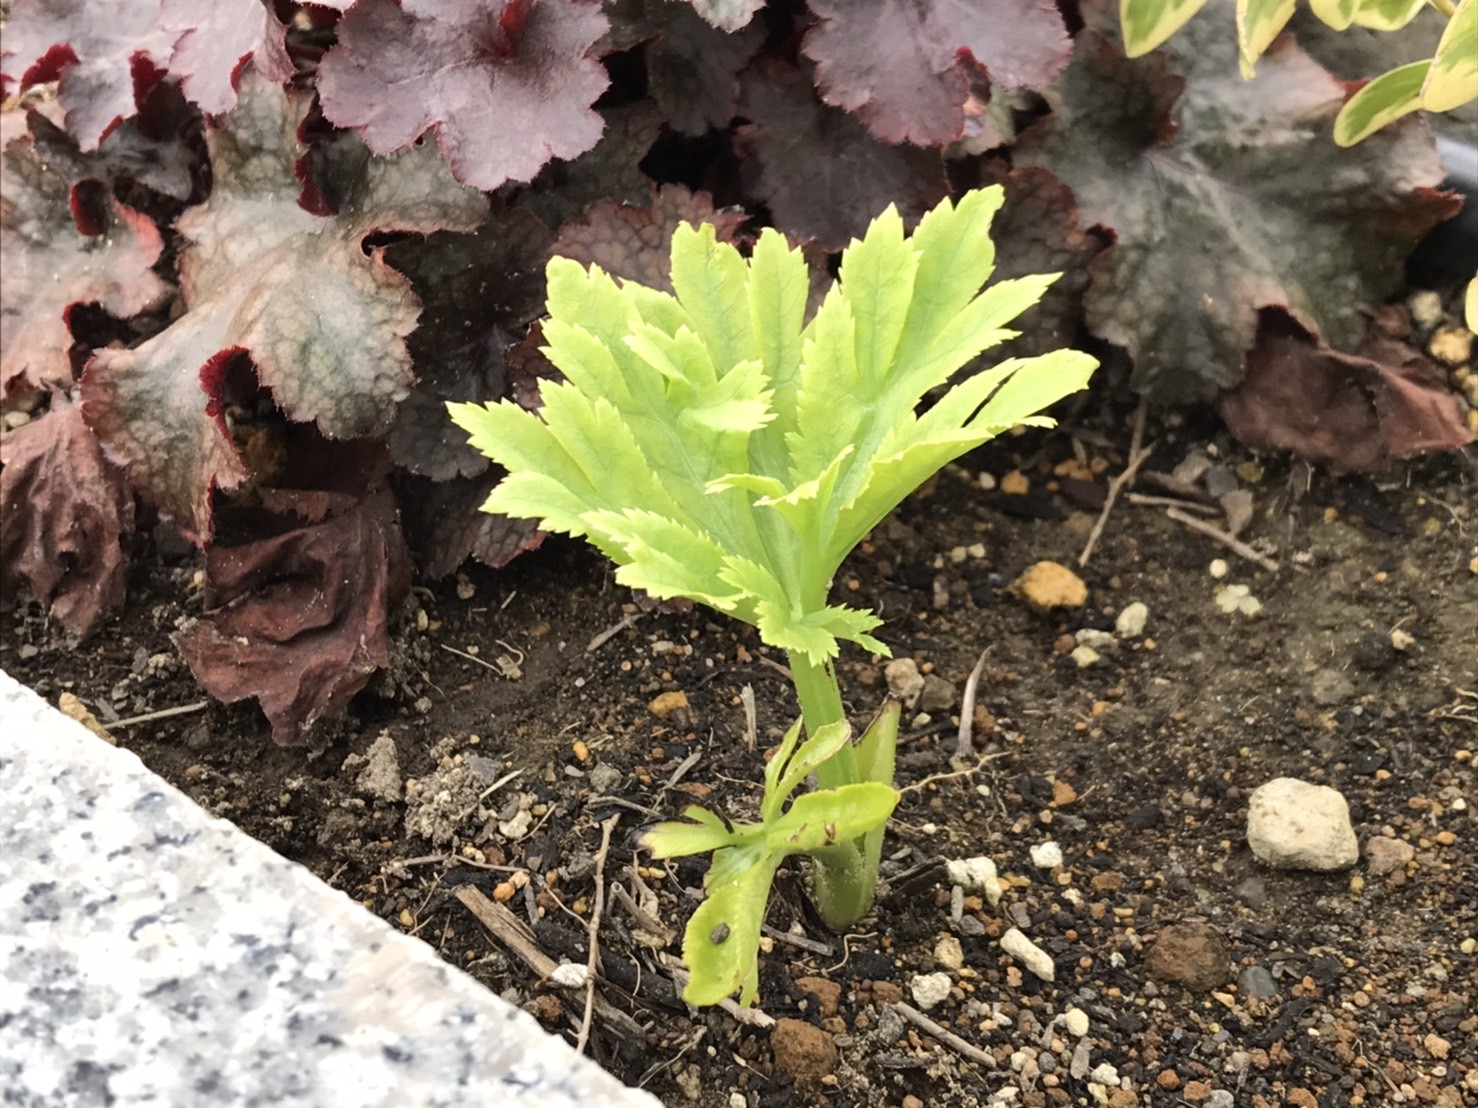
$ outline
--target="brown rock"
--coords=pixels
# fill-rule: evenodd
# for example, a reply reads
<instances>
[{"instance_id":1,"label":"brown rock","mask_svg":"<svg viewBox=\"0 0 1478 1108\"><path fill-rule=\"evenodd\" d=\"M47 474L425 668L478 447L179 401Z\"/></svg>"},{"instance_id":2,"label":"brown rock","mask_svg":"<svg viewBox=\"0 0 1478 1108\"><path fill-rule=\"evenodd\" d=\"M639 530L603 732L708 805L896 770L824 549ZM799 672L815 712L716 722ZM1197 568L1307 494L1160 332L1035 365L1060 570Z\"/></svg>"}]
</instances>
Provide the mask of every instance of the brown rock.
<instances>
[{"instance_id":1,"label":"brown rock","mask_svg":"<svg viewBox=\"0 0 1478 1108\"><path fill-rule=\"evenodd\" d=\"M1163 1089L1167 1091L1173 1091L1179 1087L1180 1083L1180 1079L1175 1070L1167 1068L1159 1072L1156 1079L1157 1084ZM1191 1090L1187 1086L1187 1095Z\"/></svg>"},{"instance_id":2,"label":"brown rock","mask_svg":"<svg viewBox=\"0 0 1478 1108\"><path fill-rule=\"evenodd\" d=\"M1208 1081L1200 1080L1194 1080L1186 1082L1182 1095L1182 1099L1188 1102L1197 1103L1208 1099L1213 1090L1211 1085Z\"/></svg>"},{"instance_id":3,"label":"brown rock","mask_svg":"<svg viewBox=\"0 0 1478 1108\"><path fill-rule=\"evenodd\" d=\"M802 1020L790 1018L777 1019L771 1035L771 1044L775 1065L789 1073L799 1084L811 1086L819 1085L822 1079L834 1071L838 1057L832 1037L817 1027Z\"/></svg>"},{"instance_id":4,"label":"brown rock","mask_svg":"<svg viewBox=\"0 0 1478 1108\"><path fill-rule=\"evenodd\" d=\"M896 984L888 981L874 980L871 987L874 1001L880 1005L896 1003L902 1000L902 988Z\"/></svg>"},{"instance_id":5,"label":"brown rock","mask_svg":"<svg viewBox=\"0 0 1478 1108\"><path fill-rule=\"evenodd\" d=\"M1367 869L1372 878L1386 876L1402 868L1415 857L1415 848L1406 841L1385 836L1374 836L1366 843Z\"/></svg>"},{"instance_id":6,"label":"brown rock","mask_svg":"<svg viewBox=\"0 0 1478 1108\"><path fill-rule=\"evenodd\" d=\"M1161 931L1145 956L1145 966L1150 977L1161 982L1178 984L1194 992L1207 992L1225 983L1229 977L1230 952L1224 939L1214 928L1198 921L1169 925Z\"/></svg>"},{"instance_id":7,"label":"brown rock","mask_svg":"<svg viewBox=\"0 0 1478 1108\"><path fill-rule=\"evenodd\" d=\"M1013 587L1030 605L1041 610L1082 607L1087 601L1088 593L1086 585L1072 570L1055 562L1041 561L1032 565L1018 578Z\"/></svg>"},{"instance_id":8,"label":"brown rock","mask_svg":"<svg viewBox=\"0 0 1478 1108\"><path fill-rule=\"evenodd\" d=\"M1109 1108L1138 1108L1139 1100L1137 1092L1131 1089L1115 1088L1109 1094L1107 1104Z\"/></svg>"},{"instance_id":9,"label":"brown rock","mask_svg":"<svg viewBox=\"0 0 1478 1108\"><path fill-rule=\"evenodd\" d=\"M842 987L837 983L818 976L806 976L796 979L795 983L802 993L814 994L819 1004L821 1016L826 1017L834 1016L837 1011Z\"/></svg>"}]
</instances>

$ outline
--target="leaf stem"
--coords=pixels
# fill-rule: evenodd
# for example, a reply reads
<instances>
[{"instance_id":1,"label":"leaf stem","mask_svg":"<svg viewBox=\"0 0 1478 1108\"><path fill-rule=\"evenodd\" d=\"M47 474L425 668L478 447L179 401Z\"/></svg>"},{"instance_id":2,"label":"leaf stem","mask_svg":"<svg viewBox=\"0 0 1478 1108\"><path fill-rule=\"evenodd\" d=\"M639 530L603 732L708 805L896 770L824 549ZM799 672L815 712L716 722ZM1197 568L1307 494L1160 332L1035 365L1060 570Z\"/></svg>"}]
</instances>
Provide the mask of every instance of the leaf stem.
<instances>
[{"instance_id":1,"label":"leaf stem","mask_svg":"<svg viewBox=\"0 0 1478 1108\"><path fill-rule=\"evenodd\" d=\"M1449 0L1428 0L1429 5L1445 17L1451 19L1455 13L1456 9L1455 5Z\"/></svg>"},{"instance_id":2,"label":"leaf stem","mask_svg":"<svg viewBox=\"0 0 1478 1108\"><path fill-rule=\"evenodd\" d=\"M814 735L821 727L846 719L834 666L829 662L815 664L802 652L790 652L788 659L807 734ZM853 749L850 743L815 771L821 788L833 788L857 782L859 778Z\"/></svg>"}]
</instances>

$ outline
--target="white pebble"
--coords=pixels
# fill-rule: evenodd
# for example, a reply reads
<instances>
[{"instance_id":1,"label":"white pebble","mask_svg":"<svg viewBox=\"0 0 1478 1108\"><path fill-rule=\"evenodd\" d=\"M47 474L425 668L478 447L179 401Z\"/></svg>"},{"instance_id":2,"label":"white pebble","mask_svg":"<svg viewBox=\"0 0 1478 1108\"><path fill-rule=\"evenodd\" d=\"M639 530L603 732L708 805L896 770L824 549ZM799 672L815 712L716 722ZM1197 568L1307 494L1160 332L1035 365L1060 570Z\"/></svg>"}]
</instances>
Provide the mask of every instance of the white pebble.
<instances>
[{"instance_id":1,"label":"white pebble","mask_svg":"<svg viewBox=\"0 0 1478 1108\"><path fill-rule=\"evenodd\" d=\"M1119 1075L1115 1066L1107 1062L1103 1062L1095 1066L1089 1075L1089 1080L1108 1087L1118 1087L1120 1080Z\"/></svg>"},{"instance_id":2,"label":"white pebble","mask_svg":"<svg viewBox=\"0 0 1478 1108\"><path fill-rule=\"evenodd\" d=\"M1063 1014L1062 1020L1065 1029L1072 1038L1077 1039L1087 1034L1090 1026L1089 1017L1079 1008L1068 1008Z\"/></svg>"},{"instance_id":3,"label":"white pebble","mask_svg":"<svg viewBox=\"0 0 1478 1108\"><path fill-rule=\"evenodd\" d=\"M1285 777L1272 780L1258 787L1250 796L1246 835L1249 846L1261 862L1278 869L1333 871L1351 868L1359 859L1359 850L1346 799L1334 788Z\"/></svg>"},{"instance_id":4,"label":"white pebble","mask_svg":"<svg viewBox=\"0 0 1478 1108\"><path fill-rule=\"evenodd\" d=\"M890 692L910 707L916 705L925 683L923 674L919 671L917 662L912 658L905 657L892 660L886 665L884 673Z\"/></svg>"},{"instance_id":5,"label":"white pebble","mask_svg":"<svg viewBox=\"0 0 1478 1108\"><path fill-rule=\"evenodd\" d=\"M1033 865L1041 869L1053 869L1063 864L1063 854L1060 845L1054 840L1031 846L1030 854Z\"/></svg>"},{"instance_id":6,"label":"white pebble","mask_svg":"<svg viewBox=\"0 0 1478 1108\"><path fill-rule=\"evenodd\" d=\"M576 989L585 987L588 977L588 969L587 964L568 962L561 964L548 974L546 982L557 987Z\"/></svg>"},{"instance_id":7,"label":"white pebble","mask_svg":"<svg viewBox=\"0 0 1478 1108\"><path fill-rule=\"evenodd\" d=\"M948 973L937 972L931 974L914 976L910 983L910 991L915 1002L921 1010L930 1010L949 997L952 986L952 979Z\"/></svg>"},{"instance_id":8,"label":"white pebble","mask_svg":"<svg viewBox=\"0 0 1478 1108\"><path fill-rule=\"evenodd\" d=\"M952 859L947 862L947 874L951 883L962 887L966 893L982 893L993 908L1001 898L1003 891L998 879L996 866L989 857L976 856L965 859Z\"/></svg>"},{"instance_id":9,"label":"white pebble","mask_svg":"<svg viewBox=\"0 0 1478 1108\"><path fill-rule=\"evenodd\" d=\"M1150 610L1145 603L1137 601L1126 606L1118 615L1115 622L1115 632L1121 638L1138 638L1142 636L1146 628Z\"/></svg>"},{"instance_id":10,"label":"white pebble","mask_svg":"<svg viewBox=\"0 0 1478 1108\"><path fill-rule=\"evenodd\" d=\"M999 944L1001 949L1022 962L1025 967L1038 977L1049 982L1055 980L1055 966L1051 957L1017 928L1011 927L1000 937Z\"/></svg>"},{"instance_id":11,"label":"white pebble","mask_svg":"<svg viewBox=\"0 0 1478 1108\"><path fill-rule=\"evenodd\" d=\"M934 951L935 961L946 970L959 971L964 965L964 956L960 941L954 935L942 935L937 942Z\"/></svg>"},{"instance_id":12,"label":"white pebble","mask_svg":"<svg viewBox=\"0 0 1478 1108\"><path fill-rule=\"evenodd\" d=\"M1080 645L1073 649L1071 656L1079 668L1088 668L1097 664L1101 659L1101 655L1090 646Z\"/></svg>"},{"instance_id":13,"label":"white pebble","mask_svg":"<svg viewBox=\"0 0 1478 1108\"><path fill-rule=\"evenodd\" d=\"M1211 561L1208 568L1209 575L1217 580L1225 577L1229 571L1228 563L1223 559L1218 558Z\"/></svg>"}]
</instances>

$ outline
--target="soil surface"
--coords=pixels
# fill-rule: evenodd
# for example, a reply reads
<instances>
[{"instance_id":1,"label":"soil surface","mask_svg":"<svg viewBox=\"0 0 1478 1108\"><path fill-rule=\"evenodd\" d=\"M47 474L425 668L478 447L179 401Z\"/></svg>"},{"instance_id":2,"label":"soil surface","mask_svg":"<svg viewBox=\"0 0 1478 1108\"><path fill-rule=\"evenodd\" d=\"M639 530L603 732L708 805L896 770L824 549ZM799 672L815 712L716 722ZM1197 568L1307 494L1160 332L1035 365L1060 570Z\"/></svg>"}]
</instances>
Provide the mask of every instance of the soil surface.
<instances>
[{"instance_id":1,"label":"soil surface","mask_svg":"<svg viewBox=\"0 0 1478 1108\"><path fill-rule=\"evenodd\" d=\"M1126 466L1132 412L1093 412L1046 436L1009 437L951 467L900 509L847 563L835 588L887 620L879 636L923 676L923 702L906 713L898 776L904 795L890 830L878 907L852 935L831 935L808 908L801 864L783 869L769 913L758 1017L683 1006L669 968L703 873L699 861L662 865L633 850L636 831L696 800L738 817L756 809L762 760L797 710L781 663L748 629L707 613L640 605L593 552L556 540L499 573L476 571L414 592L398 623L395 670L313 749L276 749L254 708L218 706L113 730L118 740L197 800L329 881L573 1040L584 1010L584 990L561 989L487 930L456 892L470 886L510 911L550 959L585 964L598 887L603 981L587 1049L606 1067L672 1105L1243 1105L1476 1104L1478 1091L1478 470L1470 453L1428 459L1378 480L1337 478L1246 454L1206 426L1152 422L1136 492L1210 506L1199 518L1228 527L1220 496L1251 516L1240 534L1276 573L1167 516L1165 505L1120 497L1086 566L1077 564L1111 479ZM203 699L168 638L200 606L198 562L163 545L140 563L127 613L78 651L55 639L35 607L7 614L0 665L53 701L70 692L105 723ZM1347 800L1361 859L1335 872L1274 869L1257 861L1246 840L1249 794L1279 776L1332 786ZM1087 586L1083 605L1040 611L1011 585L1042 559L1072 568ZM847 651L839 670L854 722L864 722L889 689L883 661ZM983 856L997 865L1003 896L955 886L947 862ZM976 756L954 758L967 678L985 653L970 717ZM1051 982L998 944L1013 927L1050 958ZM1142 633L1115 626L1134 602L1148 607ZM746 745L745 687L756 704L757 750Z\"/></svg>"}]
</instances>

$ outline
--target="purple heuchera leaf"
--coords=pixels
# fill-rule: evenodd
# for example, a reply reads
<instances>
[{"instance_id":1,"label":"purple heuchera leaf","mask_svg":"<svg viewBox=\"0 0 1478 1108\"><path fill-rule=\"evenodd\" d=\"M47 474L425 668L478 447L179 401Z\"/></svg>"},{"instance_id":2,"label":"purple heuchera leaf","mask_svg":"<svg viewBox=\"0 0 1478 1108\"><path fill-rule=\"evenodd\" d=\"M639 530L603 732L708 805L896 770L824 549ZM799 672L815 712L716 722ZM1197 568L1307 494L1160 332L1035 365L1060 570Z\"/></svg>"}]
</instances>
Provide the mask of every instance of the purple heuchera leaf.
<instances>
[{"instance_id":1,"label":"purple heuchera leaf","mask_svg":"<svg viewBox=\"0 0 1478 1108\"><path fill-rule=\"evenodd\" d=\"M81 411L58 392L47 414L7 433L0 441L0 578L8 594L22 581L35 600L50 604L50 614L71 634L82 637L124 600L128 563L123 541L134 532L134 499L121 472L104 458L100 445L83 421Z\"/></svg>"},{"instance_id":2,"label":"purple heuchera leaf","mask_svg":"<svg viewBox=\"0 0 1478 1108\"><path fill-rule=\"evenodd\" d=\"M1256 81L1241 81L1233 42L1215 20L1195 20L1184 27L1165 48L1143 59L1126 60L1119 48L1089 29L1078 36L1075 59L1047 96L1054 113L1025 134L1013 150L1014 165L1045 167L1073 190L1084 225L1105 227L1114 241L1093 263L1085 307L1089 326L1101 337L1125 348L1135 362L1133 386L1161 402L1203 401L1241 380L1245 355L1253 345L1260 309L1282 307L1334 349L1352 349L1364 332L1363 310L1400 287L1403 261L1426 231L1455 210L1456 200L1434 191L1444 175L1427 127L1415 117L1397 122L1350 150L1336 148L1329 133L1344 87L1285 36L1260 59Z\"/></svg>"},{"instance_id":3,"label":"purple heuchera leaf","mask_svg":"<svg viewBox=\"0 0 1478 1108\"><path fill-rule=\"evenodd\" d=\"M210 199L181 216L180 286L188 311L167 329L132 350L102 350L92 357L81 386L87 421L140 488L194 540L207 543L211 534L210 490L235 484L246 476L221 419L219 390L226 363L239 352L251 356L260 381L289 420L315 422L328 437L346 438L383 432L413 380L405 339L414 327L420 309L407 279L384 262L381 247L365 252L364 239L376 232L472 229L486 212L486 198L456 185L433 149L420 146L388 159L365 158L337 216L314 216L293 202L300 187L293 170L303 151L296 135L308 97L289 93L247 70L237 108L207 131L215 183Z\"/></svg>"},{"instance_id":4,"label":"purple heuchera leaf","mask_svg":"<svg viewBox=\"0 0 1478 1108\"><path fill-rule=\"evenodd\" d=\"M67 316L77 304L96 303L118 317L128 317L161 301L166 287L152 270L163 246L158 229L143 215L107 196L105 202L111 221L104 234L81 234L69 206L72 190L66 177L39 157L34 138L23 130L26 114L12 111L0 118L0 141L6 141L0 166L0 327L0 401L24 389L42 390L71 387L73 376L69 350L73 342Z\"/></svg>"},{"instance_id":5,"label":"purple heuchera leaf","mask_svg":"<svg viewBox=\"0 0 1478 1108\"><path fill-rule=\"evenodd\" d=\"M459 181L490 192L508 181L531 181L551 158L574 158L593 147L604 125L592 105L609 84L606 72L590 51L609 25L597 4L583 0L461 0L455 2L360 0L338 24L338 40L319 66L319 89L325 117L339 126L357 128L372 151L383 154L403 148L431 129Z\"/></svg>"},{"instance_id":6,"label":"purple heuchera leaf","mask_svg":"<svg viewBox=\"0 0 1478 1108\"><path fill-rule=\"evenodd\" d=\"M137 103L156 81L168 62L174 39L160 24L160 0L34 0L16 6L6 25L0 51L0 95L59 78L58 100L66 112L67 127L85 152L93 150L117 124L135 113Z\"/></svg>"},{"instance_id":7,"label":"purple heuchera leaf","mask_svg":"<svg viewBox=\"0 0 1478 1108\"><path fill-rule=\"evenodd\" d=\"M308 522L267 539L238 546L216 546L206 556L212 610L173 639L196 678L211 695L227 703L256 697L272 726L274 740L281 746L303 743L315 721L338 713L389 659L388 614L410 586L409 562L393 497L383 488L364 498L338 493L281 489L271 498L282 513L308 517Z\"/></svg>"},{"instance_id":8,"label":"purple heuchera leaf","mask_svg":"<svg viewBox=\"0 0 1478 1108\"><path fill-rule=\"evenodd\" d=\"M730 32L738 31L750 22L756 12L764 6L765 0L689 0L693 8L709 23L722 30Z\"/></svg>"},{"instance_id":9,"label":"purple heuchera leaf","mask_svg":"<svg viewBox=\"0 0 1478 1108\"><path fill-rule=\"evenodd\" d=\"M871 135L856 118L818 102L807 74L779 63L753 66L744 78L741 113L752 122L740 129L736 138L750 192L768 205L778 228L797 237L812 239L827 249L836 251L863 234L871 219L895 202L910 225L946 195L947 185L942 157L937 150L883 144Z\"/></svg>"},{"instance_id":10,"label":"purple heuchera leaf","mask_svg":"<svg viewBox=\"0 0 1478 1108\"><path fill-rule=\"evenodd\" d=\"M208 114L221 114L236 106L237 82L243 66L250 58L257 72L281 84L294 77L295 69L284 44L286 29L268 3L258 0L162 0L162 25L174 41L168 70L180 79L186 96Z\"/></svg>"},{"instance_id":11,"label":"purple heuchera leaf","mask_svg":"<svg viewBox=\"0 0 1478 1108\"><path fill-rule=\"evenodd\" d=\"M988 73L992 82L1006 88L1049 85L1071 57L1071 45L1054 0L810 0L810 7L820 20L806 35L802 50L816 65L816 85L827 103L854 112L882 142L937 146L963 137L966 105L971 83Z\"/></svg>"}]
</instances>

